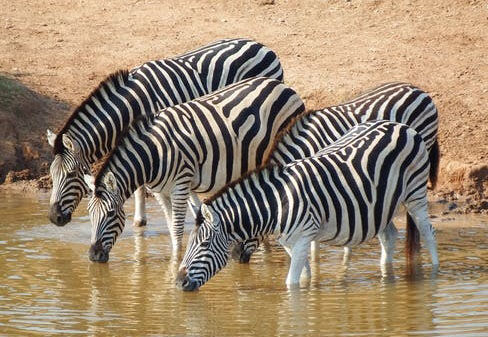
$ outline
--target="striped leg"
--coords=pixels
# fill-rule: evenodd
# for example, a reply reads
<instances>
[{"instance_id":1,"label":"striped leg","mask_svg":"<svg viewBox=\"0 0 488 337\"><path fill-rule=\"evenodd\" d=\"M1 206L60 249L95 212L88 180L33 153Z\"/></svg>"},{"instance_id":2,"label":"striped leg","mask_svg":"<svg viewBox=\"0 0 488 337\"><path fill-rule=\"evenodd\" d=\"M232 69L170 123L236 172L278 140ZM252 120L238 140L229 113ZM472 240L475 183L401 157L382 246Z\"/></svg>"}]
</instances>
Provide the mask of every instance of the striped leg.
<instances>
[{"instance_id":1,"label":"striped leg","mask_svg":"<svg viewBox=\"0 0 488 337\"><path fill-rule=\"evenodd\" d=\"M407 204L407 212L410 214L419 230L421 238L423 239L426 246L431 256L431 262L434 267L438 267L439 263L438 259L436 238L435 235L435 231L430 222L428 215L428 211L427 200L426 195L420 202L409 204Z\"/></svg>"},{"instance_id":2,"label":"striped leg","mask_svg":"<svg viewBox=\"0 0 488 337\"><path fill-rule=\"evenodd\" d=\"M195 193L191 192L190 193L190 197L188 202L192 213L195 218L199 210L202 203L201 202L201 201Z\"/></svg>"},{"instance_id":3,"label":"striped leg","mask_svg":"<svg viewBox=\"0 0 488 337\"><path fill-rule=\"evenodd\" d=\"M135 198L135 207L133 225L135 227L141 227L146 226L147 222L146 211L145 200L146 194L145 185L141 186L136 190L134 194Z\"/></svg>"},{"instance_id":4,"label":"striped leg","mask_svg":"<svg viewBox=\"0 0 488 337\"><path fill-rule=\"evenodd\" d=\"M381 265L390 264L393 262L393 256L395 248L397 236L398 236L398 231L395 226L393 222L390 222L384 229L384 230L378 233L378 238L380 242L381 246Z\"/></svg>"},{"instance_id":5,"label":"striped leg","mask_svg":"<svg viewBox=\"0 0 488 337\"><path fill-rule=\"evenodd\" d=\"M173 252L178 254L182 252L182 243L184 231L184 224L186 216L187 208L187 204L190 199L190 191L188 187L188 184L184 183L185 184L179 184L174 186L171 192L171 206L172 222L171 226L170 231L173 247Z\"/></svg>"},{"instance_id":6,"label":"striped leg","mask_svg":"<svg viewBox=\"0 0 488 337\"><path fill-rule=\"evenodd\" d=\"M169 197L162 193L155 193L154 195L157 200L162 207L167 223L167 225L171 233L172 218L171 205L171 201Z\"/></svg>"}]
</instances>

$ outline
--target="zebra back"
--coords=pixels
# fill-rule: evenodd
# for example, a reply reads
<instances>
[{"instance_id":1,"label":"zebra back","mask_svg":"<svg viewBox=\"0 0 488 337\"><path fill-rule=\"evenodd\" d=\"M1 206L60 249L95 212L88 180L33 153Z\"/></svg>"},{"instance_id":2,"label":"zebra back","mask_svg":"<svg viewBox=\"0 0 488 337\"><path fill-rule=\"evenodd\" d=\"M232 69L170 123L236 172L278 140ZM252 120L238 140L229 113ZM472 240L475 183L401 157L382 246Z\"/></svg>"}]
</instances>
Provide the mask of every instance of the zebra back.
<instances>
[{"instance_id":1,"label":"zebra back","mask_svg":"<svg viewBox=\"0 0 488 337\"><path fill-rule=\"evenodd\" d=\"M340 105L328 107L322 110L308 111L294 120L277 138L272 155L266 160L279 163L288 163L294 160L309 157L334 142L354 126L362 122L377 120L389 120L407 124L418 132L424 140L429 151L437 140L438 117L437 110L430 96L419 88L406 83L387 83L369 91L346 103Z\"/></svg>"},{"instance_id":2,"label":"zebra back","mask_svg":"<svg viewBox=\"0 0 488 337\"><path fill-rule=\"evenodd\" d=\"M268 155L275 135L289 123L290 119L304 111L303 103L297 93L278 80L261 77L242 81L209 95L176 106L170 107L149 118L141 118L131 125L126 135L122 135L112 154L107 158L97 177L97 183L101 183L101 179L107 170L113 172L123 181L121 188L128 197L138 185L146 184L158 191L173 180L178 179L182 169L191 177L192 190L203 194L215 192L229 182L260 165L263 158Z\"/></svg>"},{"instance_id":3,"label":"zebra back","mask_svg":"<svg viewBox=\"0 0 488 337\"><path fill-rule=\"evenodd\" d=\"M161 109L197 98L244 79L256 76L264 76L282 80L283 72L278 58L273 51L259 43L248 39L229 39L218 41L183 55L171 58L147 62L128 71L122 70L109 76L78 106L57 135L67 134L82 147L78 154L84 156L91 163L99 159L111 150L119 133L137 116L155 113ZM61 137L56 137L56 144L54 148L54 154L62 153L65 149Z\"/></svg>"}]
</instances>

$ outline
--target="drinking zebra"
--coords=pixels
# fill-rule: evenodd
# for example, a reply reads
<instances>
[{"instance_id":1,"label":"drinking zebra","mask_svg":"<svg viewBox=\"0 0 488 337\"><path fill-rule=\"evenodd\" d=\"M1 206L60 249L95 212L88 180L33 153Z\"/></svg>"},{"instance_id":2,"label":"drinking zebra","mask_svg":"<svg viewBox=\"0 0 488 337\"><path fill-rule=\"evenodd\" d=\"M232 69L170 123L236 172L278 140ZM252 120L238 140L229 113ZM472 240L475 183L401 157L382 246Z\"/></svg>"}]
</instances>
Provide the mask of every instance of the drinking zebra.
<instances>
[{"instance_id":1,"label":"drinking zebra","mask_svg":"<svg viewBox=\"0 0 488 337\"><path fill-rule=\"evenodd\" d=\"M194 290L203 285L227 263L231 244L264 235L276 234L292 260L286 281L287 285L297 284L304 267L309 277L310 269L307 258L310 244L313 240L325 241L332 245L355 246L378 235L385 255L391 255L391 241L385 229L400 204L404 204L429 249L433 266L438 264L435 234L428 217L427 202L427 181L429 173L429 157L422 137L406 125L388 121L372 121L355 126L335 143L312 156L287 165L269 164L230 184L202 204L177 277L177 285L184 290ZM382 256L381 263L387 263L391 259Z\"/></svg>"},{"instance_id":2,"label":"drinking zebra","mask_svg":"<svg viewBox=\"0 0 488 337\"><path fill-rule=\"evenodd\" d=\"M425 141L430 160L430 180L432 188L436 185L439 154L437 138L438 120L437 110L431 97L419 88L407 83L395 82L397 83L387 83L366 92L354 99L344 104L329 107L322 110L310 111L305 112L292 121L289 126L278 134L270 156L265 162L284 164L314 155L318 151L331 144L353 127L359 123L372 120L389 120L407 124L418 132ZM252 253L257 249L260 240L256 238L236 246L233 255L243 262L248 262ZM418 233L415 226L407 225L407 238L406 247L413 252L409 256L419 249ZM392 222L390 230L396 237L397 230ZM346 260L349 253L349 248L345 247ZM312 253L316 250L313 244Z\"/></svg>"},{"instance_id":3,"label":"drinking zebra","mask_svg":"<svg viewBox=\"0 0 488 337\"><path fill-rule=\"evenodd\" d=\"M119 136L118 144L102 166L96 178L87 176L87 184L94 192L88 205L92 226L91 248L89 254L92 261L107 262L110 250L125 225L125 217L122 206L127 198L141 185L148 185L162 205L168 220L174 253L180 250L185 216L187 207L186 202L191 192L204 194L213 193L229 182L258 166L268 154L274 137L290 120L304 110L303 102L295 92L278 80L260 77L242 81L209 95L161 111L158 115L136 119L125 135Z\"/></svg>"},{"instance_id":4,"label":"drinking zebra","mask_svg":"<svg viewBox=\"0 0 488 337\"><path fill-rule=\"evenodd\" d=\"M70 221L72 213L88 190L82 175L89 172L90 166L112 150L119 134L135 118L140 115L150 115L163 108L184 102L210 93L231 83L256 76L265 76L282 80L283 76L281 65L275 53L261 44L247 39L228 39L218 41L177 57L147 62L129 71L118 71L102 81L96 89L78 106L57 135L48 130L48 142L53 147L54 159L49 170L54 185L51 193L49 218L54 224L62 226ZM134 225L145 225L146 221L144 198L144 190L141 186L135 194L136 205L134 219Z\"/></svg>"}]
</instances>

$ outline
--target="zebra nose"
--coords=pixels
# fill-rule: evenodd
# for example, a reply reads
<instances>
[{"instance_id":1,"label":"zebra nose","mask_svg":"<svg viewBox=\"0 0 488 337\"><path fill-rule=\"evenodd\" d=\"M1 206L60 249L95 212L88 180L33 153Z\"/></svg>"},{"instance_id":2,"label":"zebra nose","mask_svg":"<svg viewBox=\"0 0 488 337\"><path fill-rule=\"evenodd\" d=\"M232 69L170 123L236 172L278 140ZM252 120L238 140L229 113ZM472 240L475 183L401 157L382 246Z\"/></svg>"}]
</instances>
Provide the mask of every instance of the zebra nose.
<instances>
[{"instance_id":1,"label":"zebra nose","mask_svg":"<svg viewBox=\"0 0 488 337\"><path fill-rule=\"evenodd\" d=\"M92 262L96 262L105 263L108 261L109 257L109 252L106 250L104 250L102 245L100 241L95 242L97 243L91 245L89 251L89 258Z\"/></svg>"},{"instance_id":2,"label":"zebra nose","mask_svg":"<svg viewBox=\"0 0 488 337\"><path fill-rule=\"evenodd\" d=\"M64 215L58 202L55 202L51 207L50 209L49 216L50 221L54 224L58 226L63 226L68 223L71 219L71 214L69 213L65 215Z\"/></svg>"},{"instance_id":3,"label":"zebra nose","mask_svg":"<svg viewBox=\"0 0 488 337\"><path fill-rule=\"evenodd\" d=\"M178 272L176 278L176 282L178 286L187 276L187 269L185 267L181 267Z\"/></svg>"},{"instance_id":4,"label":"zebra nose","mask_svg":"<svg viewBox=\"0 0 488 337\"><path fill-rule=\"evenodd\" d=\"M239 263L249 263L252 254L253 254L254 250L246 249L245 244L243 243L237 243L232 250L231 255L234 260L239 261Z\"/></svg>"},{"instance_id":5,"label":"zebra nose","mask_svg":"<svg viewBox=\"0 0 488 337\"><path fill-rule=\"evenodd\" d=\"M184 291L193 291L198 289L198 286L197 281L190 279L188 275L187 271L185 267L182 267L179 271L177 276L176 279L176 286L180 289Z\"/></svg>"}]
</instances>

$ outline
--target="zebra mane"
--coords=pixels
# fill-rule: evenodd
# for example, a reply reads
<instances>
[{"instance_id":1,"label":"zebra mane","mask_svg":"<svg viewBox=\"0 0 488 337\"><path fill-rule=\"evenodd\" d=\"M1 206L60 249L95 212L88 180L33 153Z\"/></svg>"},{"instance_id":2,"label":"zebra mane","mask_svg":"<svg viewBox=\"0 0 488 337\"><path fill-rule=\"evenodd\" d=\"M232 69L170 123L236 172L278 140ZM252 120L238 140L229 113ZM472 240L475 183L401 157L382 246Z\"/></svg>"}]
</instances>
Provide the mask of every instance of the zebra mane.
<instances>
[{"instance_id":1,"label":"zebra mane","mask_svg":"<svg viewBox=\"0 0 488 337\"><path fill-rule=\"evenodd\" d=\"M203 201L204 204L209 205L214 201L225 193L229 189L233 188L244 180L250 177L255 174L257 174L265 170L271 170L274 168L280 168L284 166L284 165L276 163L265 162L260 166L247 172L240 177L230 182L220 189L214 194ZM197 219L199 219L198 217L197 215Z\"/></svg>"},{"instance_id":2,"label":"zebra mane","mask_svg":"<svg viewBox=\"0 0 488 337\"><path fill-rule=\"evenodd\" d=\"M111 74L104 79L99 84L84 100L73 112L67 120L64 125L58 133L55 139L53 150L54 155L64 153L64 146L62 140L62 135L67 132L67 131L79 114L88 103L95 97L100 99L101 95L101 89L105 87L112 83L116 85L117 81L121 81L125 83L127 81L129 74L129 70L125 69L121 69Z\"/></svg>"},{"instance_id":3,"label":"zebra mane","mask_svg":"<svg viewBox=\"0 0 488 337\"><path fill-rule=\"evenodd\" d=\"M270 161L273 154L283 138L287 135L296 123L303 118L319 110L311 110L311 109L305 111L294 117L290 120L286 126L277 133L274 139L270 150L266 156L263 161L263 165L261 166L266 166L269 162Z\"/></svg>"},{"instance_id":4,"label":"zebra mane","mask_svg":"<svg viewBox=\"0 0 488 337\"><path fill-rule=\"evenodd\" d=\"M95 186L98 186L102 178L110 163L112 157L115 152L125 137L139 122L144 121L148 121L154 117L154 114L149 117L146 115L139 115L128 125L118 134L115 140L115 145L112 149L103 159L103 164L99 165L98 169L96 173L94 173L95 179Z\"/></svg>"}]
</instances>

